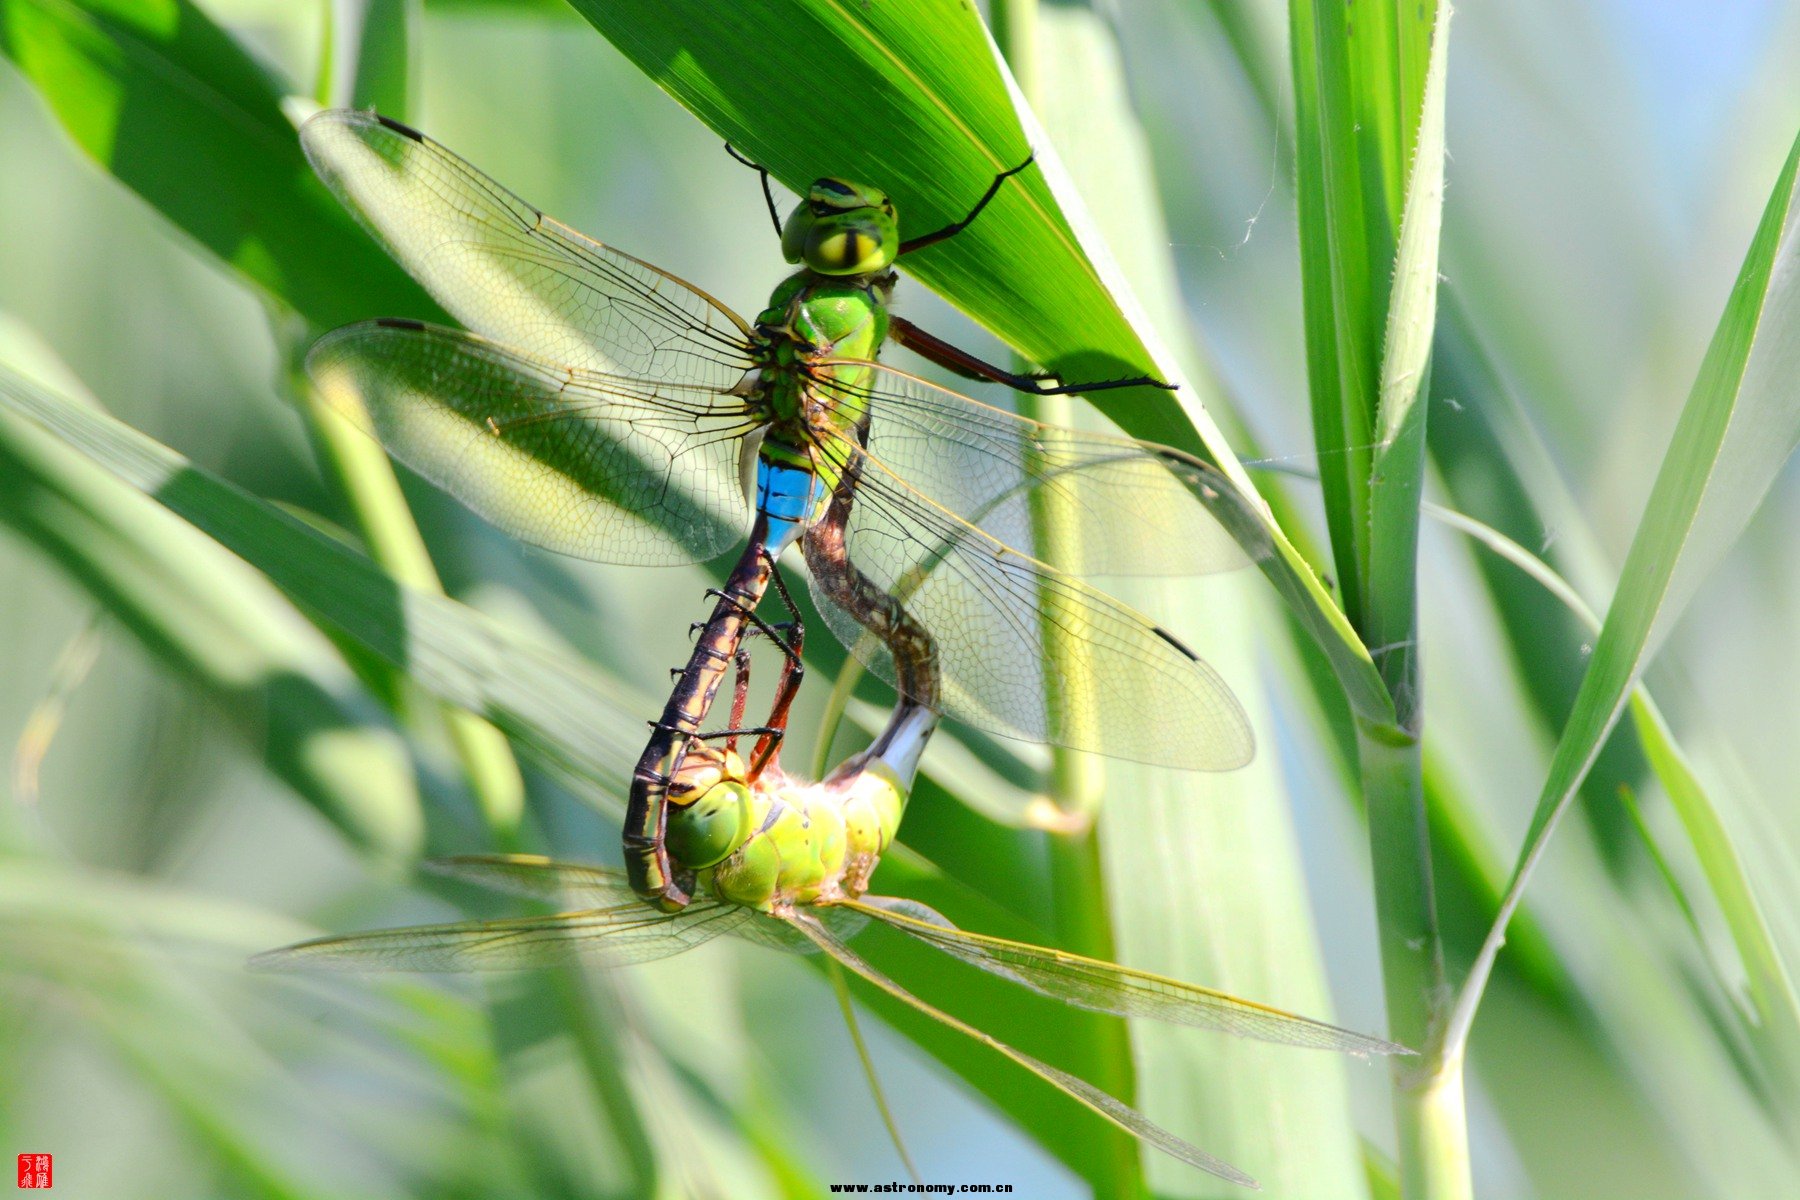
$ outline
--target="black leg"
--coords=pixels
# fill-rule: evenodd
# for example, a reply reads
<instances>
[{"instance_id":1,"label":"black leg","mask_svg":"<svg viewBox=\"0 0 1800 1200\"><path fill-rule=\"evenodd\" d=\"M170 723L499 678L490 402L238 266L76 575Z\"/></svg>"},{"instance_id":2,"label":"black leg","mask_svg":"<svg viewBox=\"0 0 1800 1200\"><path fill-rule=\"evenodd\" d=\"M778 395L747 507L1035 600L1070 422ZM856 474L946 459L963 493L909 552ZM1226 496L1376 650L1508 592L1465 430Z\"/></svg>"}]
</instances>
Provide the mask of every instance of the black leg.
<instances>
[{"instance_id":1,"label":"black leg","mask_svg":"<svg viewBox=\"0 0 1800 1200\"><path fill-rule=\"evenodd\" d=\"M782 224L772 192L769 170L740 152L727 141L724 147L730 156L740 163L757 171L759 175L768 210L778 238L781 236Z\"/></svg>"},{"instance_id":2,"label":"black leg","mask_svg":"<svg viewBox=\"0 0 1800 1200\"><path fill-rule=\"evenodd\" d=\"M1035 155L1031 154L1016 166L996 175L987 190L965 217L930 233L902 241L898 253L903 255L950 238L969 226L995 197L1006 179L1022 171L1034 161Z\"/></svg>"},{"instance_id":3,"label":"black leg","mask_svg":"<svg viewBox=\"0 0 1800 1200\"><path fill-rule=\"evenodd\" d=\"M749 678L749 650L741 643L733 658L737 674L729 729L689 735L699 740L727 739L729 749L736 750L738 736L757 735L748 774L751 782L777 761L789 712L805 675L801 652L805 631L801 615L773 558L764 551L771 579L790 620L772 624L720 589L709 589L706 595L737 606L748 626L744 634L745 640L760 633L780 648L783 654L783 665L767 726L743 727L743 717L747 707Z\"/></svg>"}]
</instances>

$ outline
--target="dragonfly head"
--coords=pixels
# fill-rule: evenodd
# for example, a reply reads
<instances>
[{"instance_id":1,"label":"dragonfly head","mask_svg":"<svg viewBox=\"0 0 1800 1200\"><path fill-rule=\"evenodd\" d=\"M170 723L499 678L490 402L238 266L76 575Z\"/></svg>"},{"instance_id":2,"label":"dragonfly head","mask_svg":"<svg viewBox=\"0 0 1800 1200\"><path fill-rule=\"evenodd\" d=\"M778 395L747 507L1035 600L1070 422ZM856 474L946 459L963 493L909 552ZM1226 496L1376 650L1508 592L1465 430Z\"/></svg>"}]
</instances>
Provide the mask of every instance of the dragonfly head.
<instances>
[{"instance_id":1,"label":"dragonfly head","mask_svg":"<svg viewBox=\"0 0 1800 1200\"><path fill-rule=\"evenodd\" d=\"M671 857L687 870L699 870L715 865L734 853L754 833L759 816L743 762L737 754L701 745L693 747L670 783L667 798L670 804L665 837Z\"/></svg>"},{"instance_id":2,"label":"dragonfly head","mask_svg":"<svg viewBox=\"0 0 1800 1200\"><path fill-rule=\"evenodd\" d=\"M829 177L816 180L782 227L782 251L789 263L802 264L821 275L840 276L872 274L890 267L899 253L900 239L894 206L886 194L876 189Z\"/></svg>"}]
</instances>

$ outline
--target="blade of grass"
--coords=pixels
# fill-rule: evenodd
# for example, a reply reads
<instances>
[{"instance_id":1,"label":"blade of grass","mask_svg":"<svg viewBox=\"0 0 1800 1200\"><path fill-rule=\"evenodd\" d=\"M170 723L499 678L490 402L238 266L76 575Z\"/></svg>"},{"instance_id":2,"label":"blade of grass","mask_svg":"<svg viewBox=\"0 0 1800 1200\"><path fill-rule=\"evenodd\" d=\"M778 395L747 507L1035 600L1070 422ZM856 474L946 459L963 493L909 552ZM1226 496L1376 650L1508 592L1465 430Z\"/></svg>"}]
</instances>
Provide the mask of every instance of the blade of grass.
<instances>
[{"instance_id":1,"label":"blade of grass","mask_svg":"<svg viewBox=\"0 0 1800 1200\"><path fill-rule=\"evenodd\" d=\"M1800 262L1794 194L1800 142L1797 138L1781 170L1680 419L1621 574L1621 581L1555 756L1500 910L1458 999L1443 1041L1445 1053L1461 1053L1509 920L1557 825L1659 640L1703 576L1740 532L1800 436L1800 402L1791 386L1800 347Z\"/></svg>"},{"instance_id":2,"label":"blade of grass","mask_svg":"<svg viewBox=\"0 0 1800 1200\"><path fill-rule=\"evenodd\" d=\"M315 95L325 107L371 108L404 120L413 109L414 75L411 69L412 48L420 16L421 0L329 0L323 15L326 28Z\"/></svg>"},{"instance_id":3,"label":"blade of grass","mask_svg":"<svg viewBox=\"0 0 1800 1200\"><path fill-rule=\"evenodd\" d=\"M1423 1046L1441 1023L1445 993L1419 738L1422 711L1417 664L1417 527L1423 480L1429 356L1435 322L1438 245L1442 210L1448 5L1379 4L1350 8L1298 0L1289 9L1296 106L1302 281L1313 419L1327 514L1346 612L1371 652L1394 708L1392 724L1357 723L1358 758L1368 820L1387 1007L1392 1037ZM1464 1197L1472 1194L1460 1058L1392 1066L1402 1185L1410 1197Z\"/></svg>"},{"instance_id":4,"label":"blade of grass","mask_svg":"<svg viewBox=\"0 0 1800 1200\"><path fill-rule=\"evenodd\" d=\"M588 797L616 805L637 751L625 731L637 729L636 712L650 711L650 700L591 672L566 653L553 651L446 597L404 588L362 555L302 521L196 469L181 456L104 415L86 409L8 373L0 372L0 407L34 421L257 567L295 602L406 674L433 696L478 712L535 752Z\"/></svg>"},{"instance_id":5,"label":"blade of grass","mask_svg":"<svg viewBox=\"0 0 1800 1200\"><path fill-rule=\"evenodd\" d=\"M1403 741L1362 733L1360 738L1388 1013L1396 1036L1420 1046L1441 1021L1446 990L1419 740L1423 719L1418 657L1417 571L1419 508L1423 493L1429 365L1436 319L1439 246L1444 190L1446 89L1450 4L1440 1L1429 35L1429 66L1422 81L1411 77L1420 65L1411 49L1419 23L1403 15L1388 33L1400 50L1399 60L1377 74L1393 107L1377 106L1391 118L1382 124L1383 178L1392 187L1404 176L1404 199L1380 364L1379 399L1369 477L1365 639L1394 700L1398 726L1411 736ZM1393 1067L1402 1185L1407 1196L1453 1198L1473 1195L1461 1059ZM1417 113L1416 147L1407 147L1402 130L1411 126ZM1378 61L1392 45L1365 35L1364 46L1374 43ZM1376 235L1372 255L1384 247Z\"/></svg>"},{"instance_id":6,"label":"blade of grass","mask_svg":"<svg viewBox=\"0 0 1800 1200\"><path fill-rule=\"evenodd\" d=\"M1800 1046L1800 1001L1741 859L1715 805L1687 759L1650 692L1640 680L1632 684L1629 703L1633 724L1671 803L1685 829L1746 970L1749 995L1755 1019L1746 1028L1750 1037L1771 1040L1770 1054L1777 1062ZM1542 560L1497 531L1463 515L1427 506L1434 517L1474 538L1530 576L1596 635L1602 631L1602 622L1571 585ZM1657 864L1699 936L1691 907L1652 844ZM1631 801L1634 820L1646 840L1652 836Z\"/></svg>"}]
</instances>

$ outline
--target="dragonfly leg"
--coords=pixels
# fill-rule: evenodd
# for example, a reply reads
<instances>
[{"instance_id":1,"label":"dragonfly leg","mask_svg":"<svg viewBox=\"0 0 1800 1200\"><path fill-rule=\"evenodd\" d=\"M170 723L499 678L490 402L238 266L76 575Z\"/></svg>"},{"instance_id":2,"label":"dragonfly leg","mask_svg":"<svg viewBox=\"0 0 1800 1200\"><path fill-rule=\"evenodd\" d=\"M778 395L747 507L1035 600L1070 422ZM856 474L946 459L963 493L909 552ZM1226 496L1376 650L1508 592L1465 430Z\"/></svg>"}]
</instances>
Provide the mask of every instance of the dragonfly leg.
<instances>
[{"instance_id":1,"label":"dragonfly leg","mask_svg":"<svg viewBox=\"0 0 1800 1200\"><path fill-rule=\"evenodd\" d=\"M973 223L983 210L995 197L1006 179L1020 173L1033 163L1036 154L1028 154L1026 158L1017 165L996 175L983 195L964 218L935 231L902 241L898 252L902 255L938 243L956 235Z\"/></svg>"},{"instance_id":2,"label":"dragonfly leg","mask_svg":"<svg viewBox=\"0 0 1800 1200\"><path fill-rule=\"evenodd\" d=\"M771 578L777 593L788 614L788 620L772 628L785 632L786 638L779 638L771 631L768 635L782 647L784 658L769 721L779 732L759 738L753 749L749 770L750 781L754 782L765 769L776 765L791 706L799 691L805 673L802 652L804 637L804 622L777 566L771 558L770 562Z\"/></svg>"},{"instance_id":3,"label":"dragonfly leg","mask_svg":"<svg viewBox=\"0 0 1800 1200\"><path fill-rule=\"evenodd\" d=\"M1027 394L1054 395L1095 392L1130 387L1153 387L1175 391L1177 385L1146 376L1082 383L1067 383L1054 373L1024 373L1005 370L947 342L899 316L890 316L889 335L893 340L944 368L965 378L1001 383Z\"/></svg>"},{"instance_id":4,"label":"dragonfly leg","mask_svg":"<svg viewBox=\"0 0 1800 1200\"><path fill-rule=\"evenodd\" d=\"M731 734L727 741L728 750L735 754L738 750L738 730L743 725L748 698L751 662L751 653L747 637L739 646L734 657L734 684L730 718Z\"/></svg>"}]
</instances>

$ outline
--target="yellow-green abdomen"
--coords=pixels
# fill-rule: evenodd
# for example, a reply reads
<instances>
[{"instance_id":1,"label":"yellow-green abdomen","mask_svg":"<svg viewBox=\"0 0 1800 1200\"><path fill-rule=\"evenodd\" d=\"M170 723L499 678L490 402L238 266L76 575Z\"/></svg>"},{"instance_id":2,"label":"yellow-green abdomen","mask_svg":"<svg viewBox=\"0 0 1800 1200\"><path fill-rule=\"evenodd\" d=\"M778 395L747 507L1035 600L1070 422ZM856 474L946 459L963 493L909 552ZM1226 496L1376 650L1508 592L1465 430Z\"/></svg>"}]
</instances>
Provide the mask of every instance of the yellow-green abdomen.
<instances>
[{"instance_id":1,"label":"yellow-green abdomen","mask_svg":"<svg viewBox=\"0 0 1800 1200\"><path fill-rule=\"evenodd\" d=\"M753 789L735 781L719 783L693 804L674 808L669 816L668 843L676 863L696 870L717 899L769 912L861 894L881 853L892 843L908 793L885 765L876 763L841 786L801 785L789 780L761 781ZM721 841L749 828L748 836L723 859L713 859ZM683 861L690 850L697 858Z\"/></svg>"}]
</instances>

